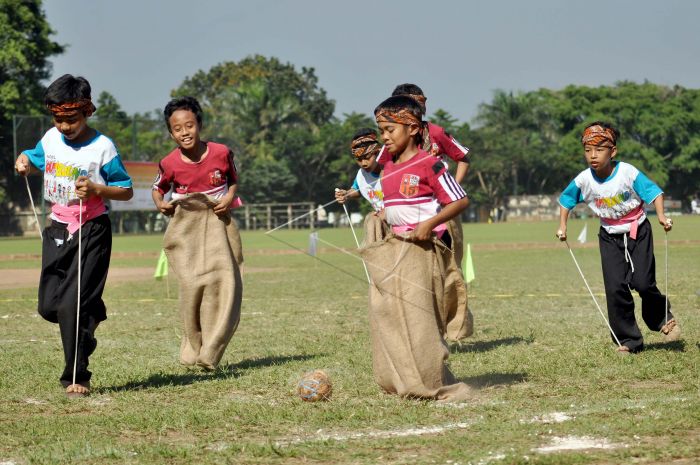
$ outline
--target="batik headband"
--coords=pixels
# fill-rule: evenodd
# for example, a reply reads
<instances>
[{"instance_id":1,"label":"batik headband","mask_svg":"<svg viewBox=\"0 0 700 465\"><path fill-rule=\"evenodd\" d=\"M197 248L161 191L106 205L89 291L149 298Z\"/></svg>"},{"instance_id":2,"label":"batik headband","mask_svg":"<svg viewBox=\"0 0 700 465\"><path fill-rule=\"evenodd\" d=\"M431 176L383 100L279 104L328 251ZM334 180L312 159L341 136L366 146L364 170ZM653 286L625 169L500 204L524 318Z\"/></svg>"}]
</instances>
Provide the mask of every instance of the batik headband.
<instances>
[{"instance_id":1,"label":"batik headband","mask_svg":"<svg viewBox=\"0 0 700 465\"><path fill-rule=\"evenodd\" d=\"M47 105L48 110L55 116L64 117L70 117L82 112L88 117L92 115L96 109L91 100L89 99L79 99L79 100L70 102L60 103L62 104Z\"/></svg>"},{"instance_id":2,"label":"batik headband","mask_svg":"<svg viewBox=\"0 0 700 465\"><path fill-rule=\"evenodd\" d=\"M592 126L585 129L581 140L583 145L593 145L598 146L607 141L615 145L616 141L615 132L611 129L596 125L597 126Z\"/></svg>"},{"instance_id":3,"label":"batik headband","mask_svg":"<svg viewBox=\"0 0 700 465\"><path fill-rule=\"evenodd\" d=\"M417 94L405 94L406 96L411 98L416 101L419 105L423 114L427 113L426 112L426 102L427 98L423 95Z\"/></svg>"},{"instance_id":4,"label":"batik headband","mask_svg":"<svg viewBox=\"0 0 700 465\"><path fill-rule=\"evenodd\" d=\"M367 154L376 155L378 152L380 147L378 142L376 134L369 134L367 135L361 136L353 140L351 144L351 150L352 154L356 159L360 159L364 158Z\"/></svg>"},{"instance_id":5,"label":"batik headband","mask_svg":"<svg viewBox=\"0 0 700 465\"><path fill-rule=\"evenodd\" d=\"M375 115L377 123L385 122L392 123L396 123L406 125L415 125L420 127L422 121L407 109L403 108L397 111L391 111L384 109L379 110Z\"/></svg>"}]
</instances>

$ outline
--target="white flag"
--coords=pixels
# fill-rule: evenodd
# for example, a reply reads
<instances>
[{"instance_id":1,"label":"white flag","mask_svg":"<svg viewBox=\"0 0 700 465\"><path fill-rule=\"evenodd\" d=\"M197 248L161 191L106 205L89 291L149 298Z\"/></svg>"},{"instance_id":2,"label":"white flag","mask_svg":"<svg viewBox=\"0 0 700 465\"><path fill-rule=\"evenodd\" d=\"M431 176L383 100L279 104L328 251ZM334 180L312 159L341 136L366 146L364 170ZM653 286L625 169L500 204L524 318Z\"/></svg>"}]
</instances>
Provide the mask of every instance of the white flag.
<instances>
[{"instance_id":1,"label":"white flag","mask_svg":"<svg viewBox=\"0 0 700 465\"><path fill-rule=\"evenodd\" d=\"M310 234L309 239L309 249L308 251L309 255L313 256L315 257L317 253L318 233L314 232Z\"/></svg>"},{"instance_id":2,"label":"white flag","mask_svg":"<svg viewBox=\"0 0 700 465\"><path fill-rule=\"evenodd\" d=\"M579 243L585 243L587 240L587 223L585 223L583 228L577 239Z\"/></svg>"}]
</instances>

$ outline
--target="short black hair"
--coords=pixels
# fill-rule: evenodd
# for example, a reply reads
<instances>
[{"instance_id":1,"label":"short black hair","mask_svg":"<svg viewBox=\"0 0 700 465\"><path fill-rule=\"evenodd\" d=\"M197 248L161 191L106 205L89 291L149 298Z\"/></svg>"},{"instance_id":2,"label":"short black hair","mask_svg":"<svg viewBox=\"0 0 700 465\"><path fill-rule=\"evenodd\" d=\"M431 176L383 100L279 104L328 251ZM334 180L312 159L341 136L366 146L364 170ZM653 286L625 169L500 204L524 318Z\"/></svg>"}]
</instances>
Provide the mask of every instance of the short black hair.
<instances>
[{"instance_id":1,"label":"short black hair","mask_svg":"<svg viewBox=\"0 0 700 465\"><path fill-rule=\"evenodd\" d=\"M190 111L195 115L197 122L200 127L202 126L202 118L203 112L201 107L196 98L189 96L185 96L183 97L178 97L170 100L163 111L166 124L169 132L171 130L169 120L173 113L178 110L186 110Z\"/></svg>"},{"instance_id":2,"label":"short black hair","mask_svg":"<svg viewBox=\"0 0 700 465\"><path fill-rule=\"evenodd\" d=\"M362 128L357 129L352 138L352 140L354 140L361 137L370 135L374 134L376 136L377 134L375 129L370 128L366 127L362 127Z\"/></svg>"},{"instance_id":3,"label":"short black hair","mask_svg":"<svg viewBox=\"0 0 700 465\"><path fill-rule=\"evenodd\" d=\"M379 104L374 111L375 116L382 110L386 110L390 112L397 112L403 110L407 110L414 116L415 116L422 126L423 111L417 101L406 95L397 95L388 98ZM420 147L423 143L423 139L420 129L415 137L416 144Z\"/></svg>"},{"instance_id":4,"label":"short black hair","mask_svg":"<svg viewBox=\"0 0 700 465\"><path fill-rule=\"evenodd\" d=\"M414 84L408 83L397 85L392 93L392 96L405 95L407 94L420 95L424 96L422 89L418 86Z\"/></svg>"},{"instance_id":5,"label":"short black hair","mask_svg":"<svg viewBox=\"0 0 700 465\"><path fill-rule=\"evenodd\" d=\"M84 99L91 99L91 87L88 81L83 77L76 77L70 74L66 74L53 81L48 87L44 96L44 103L46 106L53 105L60 105L68 102L72 102Z\"/></svg>"},{"instance_id":6,"label":"short black hair","mask_svg":"<svg viewBox=\"0 0 700 465\"><path fill-rule=\"evenodd\" d=\"M620 136L620 131L610 123L606 121L595 121L585 126L584 130L594 126L600 126L604 128L609 129L613 132L614 136L614 144L616 144Z\"/></svg>"}]
</instances>

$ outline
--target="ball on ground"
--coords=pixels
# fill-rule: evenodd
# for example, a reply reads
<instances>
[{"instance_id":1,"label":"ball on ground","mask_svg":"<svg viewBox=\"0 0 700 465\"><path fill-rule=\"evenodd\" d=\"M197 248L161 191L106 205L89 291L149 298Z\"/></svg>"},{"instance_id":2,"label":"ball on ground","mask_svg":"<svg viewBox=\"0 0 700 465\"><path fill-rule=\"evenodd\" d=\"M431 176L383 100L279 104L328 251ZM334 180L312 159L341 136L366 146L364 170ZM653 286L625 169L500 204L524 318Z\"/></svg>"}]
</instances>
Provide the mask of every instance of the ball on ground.
<instances>
[{"instance_id":1,"label":"ball on ground","mask_svg":"<svg viewBox=\"0 0 700 465\"><path fill-rule=\"evenodd\" d=\"M298 383L297 386L297 394L303 401L310 402L329 400L332 392L332 384L327 374L322 370L316 370L305 373Z\"/></svg>"}]
</instances>

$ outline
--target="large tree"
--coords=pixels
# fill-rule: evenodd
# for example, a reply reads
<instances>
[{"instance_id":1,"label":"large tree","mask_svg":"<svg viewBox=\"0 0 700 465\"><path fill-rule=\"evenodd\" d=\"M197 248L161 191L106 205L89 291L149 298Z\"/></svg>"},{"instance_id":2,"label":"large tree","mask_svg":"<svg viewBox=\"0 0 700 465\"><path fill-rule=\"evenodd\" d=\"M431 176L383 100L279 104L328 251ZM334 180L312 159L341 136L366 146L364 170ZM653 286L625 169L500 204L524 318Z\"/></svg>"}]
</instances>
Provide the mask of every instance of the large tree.
<instances>
[{"instance_id":1,"label":"large tree","mask_svg":"<svg viewBox=\"0 0 700 465\"><path fill-rule=\"evenodd\" d=\"M12 153L13 114L43 114L43 104L44 82L51 76L51 65L47 58L63 52L63 46L51 40L52 30L47 22L40 0L0 0L0 196L2 209L10 204L7 200L24 203L26 195L19 185L20 180L13 176L14 159L17 154Z\"/></svg>"}]
</instances>

